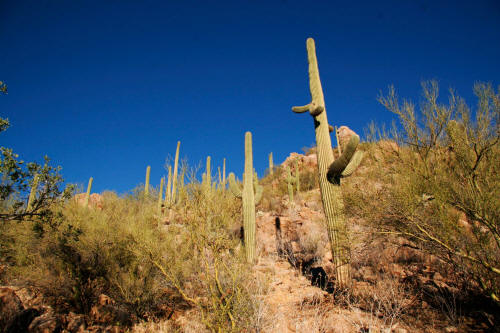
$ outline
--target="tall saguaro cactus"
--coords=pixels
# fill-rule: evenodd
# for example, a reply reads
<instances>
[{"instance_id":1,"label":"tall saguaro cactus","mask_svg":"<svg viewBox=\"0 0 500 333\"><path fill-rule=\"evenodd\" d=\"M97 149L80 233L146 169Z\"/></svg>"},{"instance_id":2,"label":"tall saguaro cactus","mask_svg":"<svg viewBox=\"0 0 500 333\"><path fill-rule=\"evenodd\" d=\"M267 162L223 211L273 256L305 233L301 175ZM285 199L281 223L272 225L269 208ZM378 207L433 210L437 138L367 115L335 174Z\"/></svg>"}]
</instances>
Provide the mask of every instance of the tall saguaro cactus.
<instances>
[{"instance_id":1,"label":"tall saguaro cactus","mask_svg":"<svg viewBox=\"0 0 500 333\"><path fill-rule=\"evenodd\" d=\"M90 177L88 184L88 185L85 198L84 206L87 207L88 207L90 195L92 185L93 181L93 177Z\"/></svg>"},{"instance_id":2,"label":"tall saguaro cactus","mask_svg":"<svg viewBox=\"0 0 500 333\"><path fill-rule=\"evenodd\" d=\"M255 250L256 246L255 235L256 231L255 216L255 205L261 200L263 188L257 182L258 180L256 174L254 176L253 164L252 141L252 137L251 132L245 132L245 164L243 178L243 188L241 191L236 183L234 174L230 172L228 179L231 192L237 197L242 198L243 221L244 233L244 238L247 262L252 263L255 261Z\"/></svg>"},{"instance_id":3,"label":"tall saguaro cactus","mask_svg":"<svg viewBox=\"0 0 500 333\"><path fill-rule=\"evenodd\" d=\"M179 153L180 145L180 141L178 141L176 151L174 163L174 169L172 181L171 198L171 203L173 204L175 203L177 186L178 168Z\"/></svg>"},{"instance_id":4,"label":"tall saguaro cactus","mask_svg":"<svg viewBox=\"0 0 500 333\"><path fill-rule=\"evenodd\" d=\"M165 179L163 176L161 179L159 192L158 195L158 201L157 206L158 216L161 216L162 208L163 194L163 190Z\"/></svg>"},{"instance_id":5,"label":"tall saguaro cactus","mask_svg":"<svg viewBox=\"0 0 500 333\"><path fill-rule=\"evenodd\" d=\"M344 152L338 159L334 161L328 122L325 106L324 97L320 80L314 40L308 37L307 44L310 91L313 100L308 104L300 107L293 107L292 110L297 113L309 112L313 118L316 138L319 180L322 200L325 213L329 238L336 271L336 278L339 288L345 288L351 285L350 268L350 247L344 213L344 204L340 184L340 178L348 175L344 171L353 171L357 165L350 164L350 162L359 164L361 159L358 154L357 158L352 159L359 140L359 136L352 136Z\"/></svg>"},{"instance_id":6,"label":"tall saguaro cactus","mask_svg":"<svg viewBox=\"0 0 500 333\"><path fill-rule=\"evenodd\" d=\"M27 206L27 211L31 211L33 207L34 200L36 199L36 195L38 187L39 180L39 176L40 175L36 174L33 179L33 182L31 188Z\"/></svg>"},{"instance_id":7,"label":"tall saguaro cactus","mask_svg":"<svg viewBox=\"0 0 500 333\"><path fill-rule=\"evenodd\" d=\"M146 173L145 185L145 189L144 191L146 198L149 194L149 189L150 173L151 167L149 166L147 166Z\"/></svg>"},{"instance_id":8,"label":"tall saguaro cactus","mask_svg":"<svg viewBox=\"0 0 500 333\"><path fill-rule=\"evenodd\" d=\"M272 176L273 175L273 171L274 167L273 162L273 155L271 151L269 154L269 172Z\"/></svg>"},{"instance_id":9,"label":"tall saguaro cactus","mask_svg":"<svg viewBox=\"0 0 500 333\"><path fill-rule=\"evenodd\" d=\"M226 182L226 158L224 158L223 161L223 166L222 183L224 188L225 188Z\"/></svg>"}]
</instances>

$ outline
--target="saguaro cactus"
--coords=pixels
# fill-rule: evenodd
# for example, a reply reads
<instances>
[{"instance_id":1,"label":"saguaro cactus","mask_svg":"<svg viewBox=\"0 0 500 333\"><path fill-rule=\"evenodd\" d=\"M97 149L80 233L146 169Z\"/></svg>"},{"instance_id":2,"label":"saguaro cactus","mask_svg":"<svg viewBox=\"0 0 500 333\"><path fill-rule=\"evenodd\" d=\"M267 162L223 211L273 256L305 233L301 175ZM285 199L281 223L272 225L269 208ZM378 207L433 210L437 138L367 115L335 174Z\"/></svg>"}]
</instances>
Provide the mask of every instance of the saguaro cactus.
<instances>
[{"instance_id":1,"label":"saguaro cactus","mask_svg":"<svg viewBox=\"0 0 500 333\"><path fill-rule=\"evenodd\" d=\"M209 190L211 187L212 182L211 179L211 157L209 156L207 156L206 163L206 172L203 174L202 179L202 185L208 188Z\"/></svg>"},{"instance_id":2,"label":"saguaro cactus","mask_svg":"<svg viewBox=\"0 0 500 333\"><path fill-rule=\"evenodd\" d=\"M296 180L292 177L289 165L288 164L286 168L287 172L287 179L286 177L287 182L287 186L289 197L290 203L292 203L294 199L293 192L293 184L295 181Z\"/></svg>"},{"instance_id":3,"label":"saguaro cactus","mask_svg":"<svg viewBox=\"0 0 500 333\"><path fill-rule=\"evenodd\" d=\"M40 175L36 174L33 179L32 187L31 188L27 206L27 211L31 211L33 207L33 203L36 198L36 194L38 187L39 180L39 176Z\"/></svg>"},{"instance_id":4,"label":"saguaro cactus","mask_svg":"<svg viewBox=\"0 0 500 333\"><path fill-rule=\"evenodd\" d=\"M172 181L171 198L171 203L173 204L175 203L177 186L178 168L179 151L180 147L180 141L177 142L177 147L175 156L174 165L174 169Z\"/></svg>"},{"instance_id":5,"label":"saguaro cactus","mask_svg":"<svg viewBox=\"0 0 500 333\"><path fill-rule=\"evenodd\" d=\"M165 206L169 207L171 203L171 199L172 191L171 193L172 181L172 169L170 165L168 167L168 173L167 186L165 192Z\"/></svg>"},{"instance_id":6,"label":"saguaro cactus","mask_svg":"<svg viewBox=\"0 0 500 333\"><path fill-rule=\"evenodd\" d=\"M165 179L163 176L161 179L160 185L160 189L158 195L158 202L157 204L158 216L161 216L162 208L163 194L163 190Z\"/></svg>"},{"instance_id":7,"label":"saguaro cactus","mask_svg":"<svg viewBox=\"0 0 500 333\"><path fill-rule=\"evenodd\" d=\"M340 184L340 178L348 175L343 172L349 170L353 171L357 165L349 163L360 163L361 157L352 159L355 150L359 141L359 136L352 136L344 152L338 159L334 161L328 122L325 106L324 97L320 80L314 40L310 37L307 42L309 69L309 81L312 100L308 105L292 108L293 112L300 113L308 111L313 116L317 147L319 182L331 248L336 270L336 278L339 288L346 288L351 284L350 271L350 246L346 226L344 212L344 206Z\"/></svg>"},{"instance_id":8,"label":"saguaro cactus","mask_svg":"<svg viewBox=\"0 0 500 333\"><path fill-rule=\"evenodd\" d=\"M93 181L93 179L91 176L88 183L88 185L85 198L84 206L87 207L88 207L90 195L92 185Z\"/></svg>"},{"instance_id":9,"label":"saguaro cactus","mask_svg":"<svg viewBox=\"0 0 500 333\"><path fill-rule=\"evenodd\" d=\"M225 187L226 181L226 158L224 158L223 161L223 170L222 181L223 187Z\"/></svg>"},{"instance_id":10,"label":"saguaro cactus","mask_svg":"<svg viewBox=\"0 0 500 333\"><path fill-rule=\"evenodd\" d=\"M149 195L149 189L150 173L151 167L149 166L147 166L146 175L145 184L145 188L144 193L146 197Z\"/></svg>"},{"instance_id":11,"label":"saguaro cactus","mask_svg":"<svg viewBox=\"0 0 500 333\"><path fill-rule=\"evenodd\" d=\"M271 151L269 154L269 172L272 176L273 175L273 171L274 167L273 162L273 155Z\"/></svg>"},{"instance_id":12,"label":"saguaro cactus","mask_svg":"<svg viewBox=\"0 0 500 333\"><path fill-rule=\"evenodd\" d=\"M298 194L300 191L300 178L299 165L299 161L297 158L295 161L295 180L297 192Z\"/></svg>"},{"instance_id":13,"label":"saguaro cactus","mask_svg":"<svg viewBox=\"0 0 500 333\"><path fill-rule=\"evenodd\" d=\"M241 191L236 183L234 174L230 172L228 179L231 192L237 197L242 198L243 221L244 233L244 238L247 262L252 263L255 261L255 233L256 229L255 218L255 206L261 199L263 190L262 186L258 185L258 180L256 174L254 176L253 164L252 141L252 136L250 132L245 132L245 164L243 178L243 188Z\"/></svg>"}]
</instances>

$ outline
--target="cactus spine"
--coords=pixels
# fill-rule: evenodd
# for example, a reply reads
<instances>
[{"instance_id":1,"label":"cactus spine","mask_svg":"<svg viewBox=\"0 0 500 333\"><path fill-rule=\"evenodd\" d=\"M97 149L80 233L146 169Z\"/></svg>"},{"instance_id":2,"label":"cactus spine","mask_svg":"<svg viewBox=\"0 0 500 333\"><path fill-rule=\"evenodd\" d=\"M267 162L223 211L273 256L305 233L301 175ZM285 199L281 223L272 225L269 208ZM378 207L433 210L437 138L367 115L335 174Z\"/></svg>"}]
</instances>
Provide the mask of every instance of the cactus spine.
<instances>
[{"instance_id":1,"label":"cactus spine","mask_svg":"<svg viewBox=\"0 0 500 333\"><path fill-rule=\"evenodd\" d=\"M92 185L93 181L93 179L91 176L88 183L88 185L85 198L84 206L87 207L88 207L90 195Z\"/></svg>"},{"instance_id":2,"label":"cactus spine","mask_svg":"<svg viewBox=\"0 0 500 333\"><path fill-rule=\"evenodd\" d=\"M165 179L163 176L161 179L160 185L160 189L158 195L158 205L157 203L158 216L161 216L162 208L163 194L163 190Z\"/></svg>"},{"instance_id":3,"label":"cactus spine","mask_svg":"<svg viewBox=\"0 0 500 333\"><path fill-rule=\"evenodd\" d=\"M307 106L293 107L292 110L297 113L302 113L308 111L313 116L315 129L317 149L319 181L323 205L326 217L328 233L336 270L336 280L340 288L345 288L351 285L350 268L350 247L344 215L344 206L340 184L340 178L345 176L344 170L355 167L354 165L348 167L359 140L359 136L352 136L343 155L334 160L323 93L320 80L314 40L308 37L307 43L310 89L312 100ZM359 164L360 158L351 161Z\"/></svg>"},{"instance_id":4,"label":"cactus spine","mask_svg":"<svg viewBox=\"0 0 500 333\"><path fill-rule=\"evenodd\" d=\"M245 132L245 164L243 178L243 188L241 191L236 183L234 174L230 173L228 178L231 191L236 197L242 198L243 221L244 233L244 238L247 262L252 263L255 261L255 232L256 228L255 219L255 206L261 199L263 190L262 186L258 185L256 174L254 176L253 164L252 141L252 136L250 132Z\"/></svg>"},{"instance_id":5,"label":"cactus spine","mask_svg":"<svg viewBox=\"0 0 500 333\"><path fill-rule=\"evenodd\" d=\"M273 175L273 171L274 167L273 162L273 155L271 151L269 154L269 172L272 176Z\"/></svg>"},{"instance_id":6,"label":"cactus spine","mask_svg":"<svg viewBox=\"0 0 500 333\"><path fill-rule=\"evenodd\" d=\"M39 176L40 175L36 174L33 179L32 187L31 188L27 206L27 211L31 211L33 207L34 200L36 199L36 195L39 181Z\"/></svg>"},{"instance_id":7,"label":"cactus spine","mask_svg":"<svg viewBox=\"0 0 500 333\"><path fill-rule=\"evenodd\" d=\"M151 167L149 166L147 166L146 174L145 185L145 189L144 191L146 198L149 194L149 189L150 173Z\"/></svg>"},{"instance_id":8,"label":"cactus spine","mask_svg":"<svg viewBox=\"0 0 500 333\"><path fill-rule=\"evenodd\" d=\"M171 197L171 202L172 204L175 203L176 196L176 192L178 172L178 164L180 145L180 141L178 141L176 151L174 163L174 170L172 182Z\"/></svg>"}]
</instances>

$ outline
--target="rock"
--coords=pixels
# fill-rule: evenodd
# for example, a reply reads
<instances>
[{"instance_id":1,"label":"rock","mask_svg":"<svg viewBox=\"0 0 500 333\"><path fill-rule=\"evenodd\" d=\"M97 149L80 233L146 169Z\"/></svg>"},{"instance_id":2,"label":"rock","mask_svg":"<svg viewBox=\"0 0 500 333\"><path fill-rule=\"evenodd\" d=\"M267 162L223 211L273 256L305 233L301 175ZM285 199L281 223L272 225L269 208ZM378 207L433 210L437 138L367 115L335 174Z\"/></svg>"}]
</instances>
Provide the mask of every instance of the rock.
<instances>
[{"instance_id":1,"label":"rock","mask_svg":"<svg viewBox=\"0 0 500 333\"><path fill-rule=\"evenodd\" d=\"M91 307L90 313L90 317L93 322L102 324L111 323L121 323L125 325L130 325L136 318L131 317L128 312L116 306L114 301L108 295L101 294L99 297L98 304Z\"/></svg>"},{"instance_id":2,"label":"rock","mask_svg":"<svg viewBox=\"0 0 500 333\"><path fill-rule=\"evenodd\" d=\"M97 193L92 193L89 198L89 207L95 208L101 210L102 210L103 206L103 196ZM74 196L74 199L79 205L84 206L86 193L81 193Z\"/></svg>"},{"instance_id":3,"label":"rock","mask_svg":"<svg viewBox=\"0 0 500 333\"><path fill-rule=\"evenodd\" d=\"M21 301L12 288L6 287L0 287L0 331L3 331L7 326L11 324L14 320L24 309L24 307Z\"/></svg>"},{"instance_id":4,"label":"rock","mask_svg":"<svg viewBox=\"0 0 500 333\"><path fill-rule=\"evenodd\" d=\"M82 332L85 328L85 319L83 315L79 315L72 312L70 312L65 318L66 329L70 332L74 333L78 332Z\"/></svg>"},{"instance_id":5,"label":"rock","mask_svg":"<svg viewBox=\"0 0 500 333\"><path fill-rule=\"evenodd\" d=\"M22 311L15 316L11 322L7 324L5 328L5 332L13 332L11 333L18 332L27 332L28 328L32 322L36 317L40 315L40 311L34 308L30 308Z\"/></svg>"},{"instance_id":6,"label":"rock","mask_svg":"<svg viewBox=\"0 0 500 333\"><path fill-rule=\"evenodd\" d=\"M28 331L31 333L49 333L58 331L62 330L62 322L59 316L57 316L51 308L47 306L45 313L38 317L34 318L30 325L29 324Z\"/></svg>"},{"instance_id":7,"label":"rock","mask_svg":"<svg viewBox=\"0 0 500 333\"><path fill-rule=\"evenodd\" d=\"M357 135L356 133L346 126L340 126L342 127L338 128L338 134L341 147L344 148L347 143L348 143L350 139L353 135Z\"/></svg>"}]
</instances>

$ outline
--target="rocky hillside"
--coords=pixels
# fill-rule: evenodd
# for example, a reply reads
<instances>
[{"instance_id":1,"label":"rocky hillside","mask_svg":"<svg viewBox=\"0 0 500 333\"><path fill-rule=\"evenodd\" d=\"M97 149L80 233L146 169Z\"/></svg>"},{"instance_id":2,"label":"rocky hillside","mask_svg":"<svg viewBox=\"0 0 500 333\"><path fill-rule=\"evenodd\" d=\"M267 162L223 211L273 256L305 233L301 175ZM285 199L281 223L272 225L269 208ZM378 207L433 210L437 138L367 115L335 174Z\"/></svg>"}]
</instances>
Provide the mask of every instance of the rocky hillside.
<instances>
[{"instance_id":1,"label":"rocky hillside","mask_svg":"<svg viewBox=\"0 0 500 333\"><path fill-rule=\"evenodd\" d=\"M316 157L313 150L306 155L293 153L271 174L260 180L264 187L264 196L256 211L258 261L250 272L261 283L252 290L256 298L252 312L254 317L254 328L243 331L268 332L474 332L498 331L498 314L479 298L473 299L457 290L456 274L449 271L450 267L435 257L426 254L414 243L401 235L383 234L373 225L367 222L351 202L359 199L358 192L375 194L384 184L370 172L374 164L384 165L390 162L392 155L400 149L395 143L386 141L375 144L363 144L361 148L367 153L357 172L343 184L352 246L352 288L348 291L336 290L332 256L326 230L320 194L315 177ZM138 332L169 331L201 332L206 330L197 307L182 301L165 305L159 315L139 317L103 291L86 312L76 313L74 308L57 306L40 288L21 284L0 287L0 326L4 332L116 332L129 331ZM164 231L182 227L192 213L187 210L176 210L161 220ZM294 170L298 165L302 188L291 200L287 191L285 170L287 166ZM94 211L105 211L110 204L106 196L92 194L90 204ZM344 127L341 142L349 138L349 130ZM239 228L237 224L231 232L238 236Z\"/></svg>"}]
</instances>

